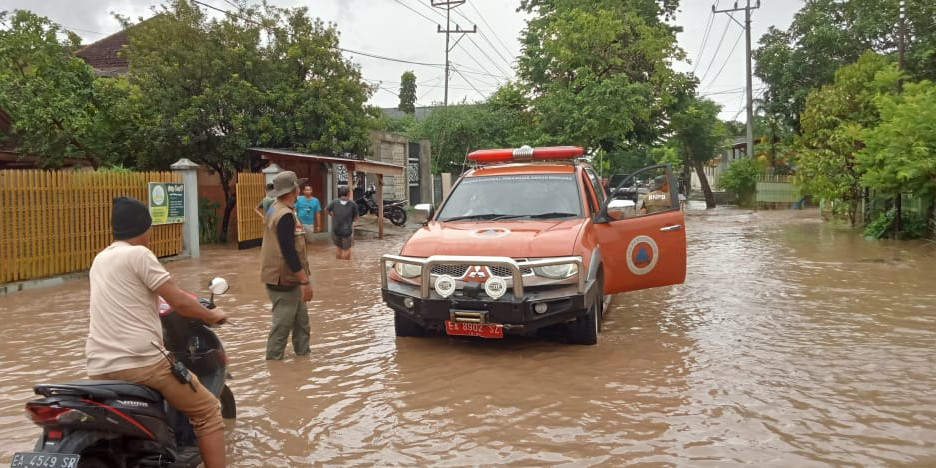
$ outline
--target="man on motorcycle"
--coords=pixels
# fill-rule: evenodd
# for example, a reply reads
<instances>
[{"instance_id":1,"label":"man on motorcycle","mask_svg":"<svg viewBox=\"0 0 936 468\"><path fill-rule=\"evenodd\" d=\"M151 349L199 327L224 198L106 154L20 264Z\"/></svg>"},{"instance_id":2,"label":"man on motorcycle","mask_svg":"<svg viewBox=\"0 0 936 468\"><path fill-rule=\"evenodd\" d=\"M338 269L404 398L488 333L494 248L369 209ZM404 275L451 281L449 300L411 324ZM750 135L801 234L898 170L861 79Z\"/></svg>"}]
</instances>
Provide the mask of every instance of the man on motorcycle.
<instances>
[{"instance_id":1,"label":"man on motorcycle","mask_svg":"<svg viewBox=\"0 0 936 468\"><path fill-rule=\"evenodd\" d=\"M151 236L151 219L147 206L132 197L118 197L113 200L112 227L115 241L96 256L90 269L90 314L89 333L86 344L87 372L91 379L128 381L148 386L160 392L169 403L189 417L195 430L205 468L225 467L225 453L222 418L218 399L200 383L193 372L189 372L191 384L183 382L173 374L172 367L157 346L162 347L163 338L157 303L159 295L180 315L200 319L207 323L218 323L226 320L226 314L219 309L208 310L176 286L168 273L147 246Z\"/></svg>"}]
</instances>

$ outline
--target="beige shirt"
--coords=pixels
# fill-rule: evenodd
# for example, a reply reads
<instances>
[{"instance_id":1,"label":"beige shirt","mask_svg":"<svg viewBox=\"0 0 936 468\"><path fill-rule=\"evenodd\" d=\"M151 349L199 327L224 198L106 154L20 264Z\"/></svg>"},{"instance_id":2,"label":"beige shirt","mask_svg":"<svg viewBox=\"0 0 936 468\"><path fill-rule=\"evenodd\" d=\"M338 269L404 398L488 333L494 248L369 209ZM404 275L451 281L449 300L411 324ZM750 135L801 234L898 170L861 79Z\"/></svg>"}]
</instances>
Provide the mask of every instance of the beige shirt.
<instances>
[{"instance_id":1,"label":"beige shirt","mask_svg":"<svg viewBox=\"0 0 936 468\"><path fill-rule=\"evenodd\" d=\"M87 371L89 376L152 365L164 358L152 342L163 345L162 328L158 311L158 296L154 291L170 279L170 275L149 249L143 246L134 246L122 241L116 241L96 256L90 270L90 314L89 335L86 343Z\"/></svg>"}]
</instances>

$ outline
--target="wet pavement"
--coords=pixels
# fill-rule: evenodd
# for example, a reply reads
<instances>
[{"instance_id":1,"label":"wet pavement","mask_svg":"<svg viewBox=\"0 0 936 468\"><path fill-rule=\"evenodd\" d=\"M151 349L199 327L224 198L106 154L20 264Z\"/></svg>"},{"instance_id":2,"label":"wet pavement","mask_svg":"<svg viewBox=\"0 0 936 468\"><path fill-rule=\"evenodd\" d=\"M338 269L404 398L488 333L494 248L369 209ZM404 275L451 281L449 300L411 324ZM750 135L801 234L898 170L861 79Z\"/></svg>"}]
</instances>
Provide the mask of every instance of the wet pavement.
<instances>
[{"instance_id":1,"label":"wet pavement","mask_svg":"<svg viewBox=\"0 0 936 468\"><path fill-rule=\"evenodd\" d=\"M815 212L760 212L720 209L688 215L689 271L684 285L618 295L614 299L597 346L587 347L523 338L489 341L445 337L395 338L391 312L380 303L378 260L382 253L398 251L405 237L398 229L381 241L364 231L354 248L352 262L338 262L325 240L312 245L315 297L310 306L313 329L311 357L297 358L288 347L285 362L265 362L263 354L269 323L268 300L257 279L259 249L237 251L216 247L205 248L201 259L172 262L167 266L181 285L196 291L215 275L225 276L233 287L217 300L236 323L219 329L229 354L239 417L226 432L231 466L376 465L531 465L828 466L936 465L936 245L920 242L866 241L842 227L821 223ZM0 464L8 464L14 451L30 450L39 430L28 421L23 410L34 383L84 377L83 345L87 326L87 280L72 280L64 285L0 296L4 325L0 334Z\"/></svg>"}]
</instances>

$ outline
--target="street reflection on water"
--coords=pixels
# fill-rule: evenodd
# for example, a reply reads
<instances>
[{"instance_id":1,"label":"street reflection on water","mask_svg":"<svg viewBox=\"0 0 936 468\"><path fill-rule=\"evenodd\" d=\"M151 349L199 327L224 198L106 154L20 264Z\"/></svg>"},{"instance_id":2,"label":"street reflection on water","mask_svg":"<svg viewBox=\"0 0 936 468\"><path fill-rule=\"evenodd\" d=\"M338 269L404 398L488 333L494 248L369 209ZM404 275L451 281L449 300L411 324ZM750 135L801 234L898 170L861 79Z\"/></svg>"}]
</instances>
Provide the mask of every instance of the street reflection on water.
<instances>
[{"instance_id":1,"label":"street reflection on water","mask_svg":"<svg viewBox=\"0 0 936 468\"><path fill-rule=\"evenodd\" d=\"M597 346L583 347L532 339L488 341L444 337L395 339L391 313L381 303L377 265L380 254L399 251L404 235L387 236L382 242L366 232L355 245L352 262L338 262L325 241L312 245L315 297L310 306L313 329L311 358L296 358L289 347L284 362L265 362L263 354L269 323L268 300L258 281L258 250L205 249L202 259L168 263L178 283L196 292L217 274L229 279L231 292L216 299L235 323L218 331L226 344L234 378L230 383L238 403L238 419L227 427L228 453L231 466L372 465L546 465L570 463L577 466L634 464L786 466L936 464L936 274L936 246L922 242L866 241L844 228L820 223L814 212L758 212L718 209L688 216L689 269L686 284L616 296ZM39 431L25 417L23 406L34 383L84 377L83 345L87 326L87 281L79 279L57 286L0 296L4 325L0 334L0 462L8 463L14 451L30 450Z\"/></svg>"}]
</instances>

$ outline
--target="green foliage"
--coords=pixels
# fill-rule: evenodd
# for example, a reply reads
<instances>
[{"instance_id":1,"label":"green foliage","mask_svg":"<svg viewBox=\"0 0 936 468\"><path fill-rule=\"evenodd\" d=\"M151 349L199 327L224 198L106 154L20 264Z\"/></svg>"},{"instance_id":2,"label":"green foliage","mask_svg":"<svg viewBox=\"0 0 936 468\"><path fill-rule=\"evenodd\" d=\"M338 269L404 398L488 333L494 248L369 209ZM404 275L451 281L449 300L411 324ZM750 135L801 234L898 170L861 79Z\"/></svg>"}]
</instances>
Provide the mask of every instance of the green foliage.
<instances>
[{"instance_id":1,"label":"green foliage","mask_svg":"<svg viewBox=\"0 0 936 468\"><path fill-rule=\"evenodd\" d=\"M857 63L843 67L837 72L835 82L809 94L802 118L802 133L796 141L796 157L797 173L795 182L803 193L835 202L844 202L848 209L849 218L854 225L858 203L863 193L861 184L862 170L855 157L856 152L863 146L862 133L865 129L875 126L880 120L875 101L879 95L895 92L899 74L886 57L869 52L861 57Z\"/></svg>"},{"instance_id":2,"label":"green foliage","mask_svg":"<svg viewBox=\"0 0 936 468\"><path fill-rule=\"evenodd\" d=\"M684 160L695 169L701 184L708 208L715 208L715 200L705 174L703 165L717 156L724 146L727 140L727 136L724 124L717 118L721 107L710 99L685 98L673 116L670 126L673 132L672 141L679 149Z\"/></svg>"},{"instance_id":3,"label":"green foliage","mask_svg":"<svg viewBox=\"0 0 936 468\"><path fill-rule=\"evenodd\" d=\"M121 164L134 140L129 134L126 102L129 92L126 81L95 77L93 71L83 60L72 55L79 45L79 38L71 32L64 41L58 39L66 33L60 26L27 11L19 10L11 15L0 13L0 95L0 107L9 113L13 121L12 140L19 152L39 156L43 167L59 167L65 158L85 159L95 167L105 164Z\"/></svg>"},{"instance_id":4,"label":"green foliage","mask_svg":"<svg viewBox=\"0 0 936 468\"><path fill-rule=\"evenodd\" d=\"M901 216L902 232L903 239L917 239L922 238L926 235L927 229L927 221L925 216L919 213L907 211L903 211ZM864 233L865 238L872 239L881 239L887 237L892 230L895 218L895 210L892 209L882 213L876 218L865 226Z\"/></svg>"},{"instance_id":5,"label":"green foliage","mask_svg":"<svg viewBox=\"0 0 936 468\"><path fill-rule=\"evenodd\" d=\"M412 71L407 71L402 74L399 96L400 102L397 108L406 114L411 115L415 114L416 92L417 92L416 77Z\"/></svg>"},{"instance_id":6,"label":"green foliage","mask_svg":"<svg viewBox=\"0 0 936 468\"><path fill-rule=\"evenodd\" d=\"M799 132L800 128L800 114L806 109L806 99L810 92L832 82L839 67L853 63L866 51L870 50L896 58L898 39L898 0L813 0L806 3L796 15L789 29L784 32L773 27L760 40L760 47L754 51L755 73L769 88L764 94L766 114L776 116L786 126ZM909 76L914 79L927 78L936 80L936 3L931 0L906 0L907 36L907 48L906 59Z\"/></svg>"},{"instance_id":7,"label":"green foliage","mask_svg":"<svg viewBox=\"0 0 936 468\"><path fill-rule=\"evenodd\" d=\"M532 144L574 144L583 146L591 152L602 151L611 159L625 154L635 146L657 143L678 94L687 94L693 83L687 76L675 73L669 66L670 61L684 57L674 38L678 28L668 25L664 19L674 13L677 2L598 0L586 3L570 0L526 0L521 2L521 9L533 15L521 35L522 53L518 60L519 90L529 102L530 124L534 128Z\"/></svg>"},{"instance_id":8,"label":"green foliage","mask_svg":"<svg viewBox=\"0 0 936 468\"><path fill-rule=\"evenodd\" d=\"M861 131L861 136L864 146L857 154L857 160L863 172L861 181L873 189L886 193L911 192L924 199L931 200L936 198L936 85L928 81L917 83L907 83L901 94L882 94L876 97L875 104L880 114L880 124Z\"/></svg>"},{"instance_id":9,"label":"green foliage","mask_svg":"<svg viewBox=\"0 0 936 468\"><path fill-rule=\"evenodd\" d=\"M199 197L199 205L198 209L199 219L199 238L201 243L210 244L218 242L219 238L220 217L218 211L220 207L220 203L216 202L204 197Z\"/></svg>"},{"instance_id":10,"label":"green foliage","mask_svg":"<svg viewBox=\"0 0 936 468\"><path fill-rule=\"evenodd\" d=\"M743 158L731 163L724 171L721 175L718 181L719 188L733 192L737 195L741 206L749 206L753 204L756 188L757 178L765 173L762 164L755 159L749 158Z\"/></svg>"},{"instance_id":11,"label":"green foliage","mask_svg":"<svg viewBox=\"0 0 936 468\"><path fill-rule=\"evenodd\" d=\"M229 184L235 172L251 169L255 161L245 148L254 147L277 147L328 155L347 153L363 154L369 144L369 130L377 120L365 104L372 90L362 79L359 68L341 56L336 27L309 17L306 8L284 9L266 5L254 7L241 6L236 14L213 20L189 0L174 1L152 18L131 28L126 54L130 62L130 82L138 89L133 95L142 136L149 150L141 154L140 166L164 167L182 156L206 165L219 174L227 202L220 236L225 236L230 213L236 203Z\"/></svg>"},{"instance_id":12,"label":"green foliage","mask_svg":"<svg viewBox=\"0 0 936 468\"><path fill-rule=\"evenodd\" d=\"M433 152L432 169L434 173L451 172L459 175L467 165L466 156L468 152L479 149L501 147L513 147L508 140L510 122L504 112L495 110L493 106L487 103L468 104L468 102L436 109L424 119L416 122L410 130L410 137L417 140L426 139L430 140Z\"/></svg>"}]
</instances>

